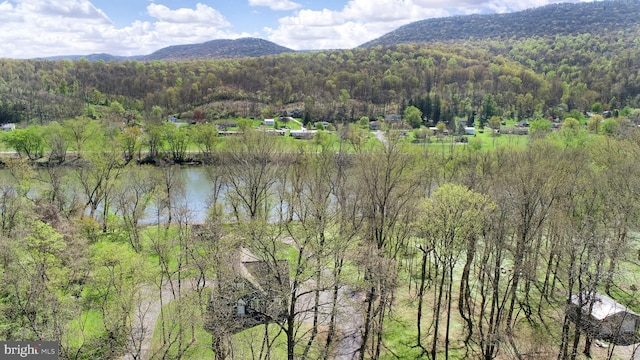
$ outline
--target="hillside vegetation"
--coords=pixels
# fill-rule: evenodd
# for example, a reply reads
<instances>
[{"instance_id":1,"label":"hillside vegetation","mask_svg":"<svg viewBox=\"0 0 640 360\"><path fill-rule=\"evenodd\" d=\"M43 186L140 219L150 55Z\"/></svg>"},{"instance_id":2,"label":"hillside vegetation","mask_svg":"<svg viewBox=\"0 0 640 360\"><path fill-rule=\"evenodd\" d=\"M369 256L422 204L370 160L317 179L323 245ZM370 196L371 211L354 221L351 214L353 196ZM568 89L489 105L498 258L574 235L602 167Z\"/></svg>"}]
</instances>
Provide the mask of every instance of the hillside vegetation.
<instances>
[{"instance_id":1,"label":"hillside vegetation","mask_svg":"<svg viewBox=\"0 0 640 360\"><path fill-rule=\"evenodd\" d=\"M596 325L566 311L573 295L582 294L578 305L589 310L597 303L593 293L605 294L639 314L640 226L640 112L640 37L636 26L614 31L546 36L382 45L347 50L281 54L254 58L176 61L0 60L0 122L15 122L17 128L0 134L0 142L15 153L2 153L0 198L0 340L58 340L61 359L343 359L536 359L629 358L638 333L601 335ZM183 176L194 168L166 165L202 160L195 180L210 196L204 209L196 209ZM320 129L309 141L280 136L275 130L303 127ZM382 130L372 133L369 120L402 113L404 121L382 121ZM475 123L474 133L466 136L451 134L462 119ZM301 118L278 117L281 111L297 109ZM596 339L608 342L608 350L594 346ZM268 127L263 118L277 117ZM583 4L586 8L614 3Z\"/></svg>"},{"instance_id":2,"label":"hillside vegetation","mask_svg":"<svg viewBox=\"0 0 640 360\"><path fill-rule=\"evenodd\" d=\"M0 122L45 122L88 114L93 117L95 108L108 107L115 101L123 106L123 115L143 121L152 118L152 107L159 107L161 115L202 112L207 119L241 116L257 117L265 110L274 113L286 108L299 108L306 113L307 121L354 121L364 116L374 119L383 114L402 113L409 104L429 104L420 107L426 123L450 122L456 117L468 118L484 111L489 95L495 103L495 115L518 118L562 117L573 110L588 112L596 102L600 104L605 111L639 106L640 45L636 40L640 34L634 29L607 35L583 35L503 41L495 40L469 41L458 44L411 44L337 51L286 54L266 57L223 60L196 60L179 62L139 61L112 62L21 60L0 59L0 95Z\"/></svg>"},{"instance_id":3,"label":"hillside vegetation","mask_svg":"<svg viewBox=\"0 0 640 360\"><path fill-rule=\"evenodd\" d=\"M294 52L293 50L276 44L266 40L254 38L243 38L235 40L229 40L223 39L210 41L199 44L179 45L167 47L145 56L141 58L146 61L155 60L179 60L202 59L233 58L252 57L256 57L268 55L275 55L287 52Z\"/></svg>"},{"instance_id":4,"label":"hillside vegetation","mask_svg":"<svg viewBox=\"0 0 640 360\"><path fill-rule=\"evenodd\" d=\"M538 37L549 37L585 34L610 34L635 28L639 25L636 14L640 13L640 4L636 1L615 0L611 1L597 1L585 3L559 3L512 13L458 16L452 17L428 19L407 24L378 38L363 44L363 48L381 45L394 45L404 43L419 43L448 42L458 40L500 39L505 40Z\"/></svg>"}]
</instances>

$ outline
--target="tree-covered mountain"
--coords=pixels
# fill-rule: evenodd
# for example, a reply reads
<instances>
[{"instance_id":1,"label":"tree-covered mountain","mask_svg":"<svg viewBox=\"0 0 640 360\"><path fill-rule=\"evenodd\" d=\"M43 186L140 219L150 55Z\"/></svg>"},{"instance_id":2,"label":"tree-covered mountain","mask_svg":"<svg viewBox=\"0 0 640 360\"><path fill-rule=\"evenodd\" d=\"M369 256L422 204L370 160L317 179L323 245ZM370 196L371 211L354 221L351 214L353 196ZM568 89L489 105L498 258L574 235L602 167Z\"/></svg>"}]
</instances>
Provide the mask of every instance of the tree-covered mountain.
<instances>
[{"instance_id":1,"label":"tree-covered mountain","mask_svg":"<svg viewBox=\"0 0 640 360\"><path fill-rule=\"evenodd\" d=\"M304 109L310 120L354 121L363 116L374 118L386 113L402 113L407 105L417 104L429 121L450 123L456 117L466 117L482 113L488 96L494 100L498 116L523 118L558 117L569 111L589 111L594 103L600 102L606 110L640 106L640 45L634 40L640 37L638 29L601 35L562 36L505 41L488 39L447 44L380 46L350 50L294 53L255 58L175 61L132 61L114 62L22 60L0 59L0 122L45 122L73 117L88 112L94 116L95 110L118 101L130 115L143 119L150 117L154 107L167 114L201 111L209 119L240 116L247 117L258 116L267 108L276 111L286 108Z\"/></svg>"},{"instance_id":2,"label":"tree-covered mountain","mask_svg":"<svg viewBox=\"0 0 640 360\"><path fill-rule=\"evenodd\" d=\"M55 61L62 60L69 60L76 61L81 59L85 59L89 61L103 61L107 62L112 61L138 60L140 60L144 56L121 56L113 55L106 53L94 53L96 54L82 55L66 55L47 57L43 59L47 60L51 60Z\"/></svg>"},{"instance_id":3,"label":"tree-covered mountain","mask_svg":"<svg viewBox=\"0 0 640 360\"><path fill-rule=\"evenodd\" d=\"M81 59L85 59L89 61L124 61L129 60L134 61L171 60L173 61L199 59L240 58L249 57L255 57L293 52L296 51L266 40L257 38L243 38L235 40L225 39L218 39L196 44L189 44L169 46L158 50L148 55L120 56L103 53L84 55L66 55L47 57L42 59L55 61L62 60L68 60L77 61Z\"/></svg>"},{"instance_id":4,"label":"tree-covered mountain","mask_svg":"<svg viewBox=\"0 0 640 360\"><path fill-rule=\"evenodd\" d=\"M294 50L284 47L263 39L255 38L242 38L234 40L224 39L219 39L197 44L177 45L164 48L144 57L143 60L176 60L199 59L234 58L252 57L256 57L268 55L274 55L289 52L294 52Z\"/></svg>"},{"instance_id":5,"label":"tree-covered mountain","mask_svg":"<svg viewBox=\"0 0 640 360\"><path fill-rule=\"evenodd\" d=\"M404 43L418 43L478 39L519 39L537 37L550 37L568 35L575 35L587 33L594 34L608 34L633 28L639 26L640 2L636 1L619 0L615 1L601 1L586 3L559 3L513 13L474 15L429 19L415 22L405 25L376 39L361 45L365 48L380 45L394 45Z\"/></svg>"}]
</instances>

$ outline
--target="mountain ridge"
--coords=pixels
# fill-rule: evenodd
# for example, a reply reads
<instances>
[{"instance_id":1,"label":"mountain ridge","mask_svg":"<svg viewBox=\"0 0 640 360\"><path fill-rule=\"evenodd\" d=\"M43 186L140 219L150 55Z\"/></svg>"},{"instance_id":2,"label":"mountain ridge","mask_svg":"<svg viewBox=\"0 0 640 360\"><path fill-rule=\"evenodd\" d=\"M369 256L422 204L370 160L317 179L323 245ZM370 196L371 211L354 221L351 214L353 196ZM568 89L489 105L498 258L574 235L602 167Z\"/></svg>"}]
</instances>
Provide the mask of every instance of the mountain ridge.
<instances>
[{"instance_id":1,"label":"mountain ridge","mask_svg":"<svg viewBox=\"0 0 640 360\"><path fill-rule=\"evenodd\" d=\"M83 59L90 61L116 61L137 60L141 61L164 60L178 60L211 59L255 57L271 55L276 55L287 52L295 52L295 50L285 47L264 39L247 37L248 38L230 39L215 39L201 43L174 45L162 48L146 55L122 56L113 55L105 53L97 53L86 55L66 55L38 58L46 60L70 60L75 61Z\"/></svg>"},{"instance_id":2,"label":"mountain ridge","mask_svg":"<svg viewBox=\"0 0 640 360\"><path fill-rule=\"evenodd\" d=\"M548 37L559 35L573 35L587 33L598 33L624 30L634 26L640 26L640 21L634 14L640 13L640 1L614 0L585 3L560 3L547 5L517 12L500 14L479 14L427 19L404 25L378 38L362 44L360 47L372 47L380 45L394 45L406 43L420 43L441 42L461 40L499 38L507 39L512 38Z\"/></svg>"}]
</instances>

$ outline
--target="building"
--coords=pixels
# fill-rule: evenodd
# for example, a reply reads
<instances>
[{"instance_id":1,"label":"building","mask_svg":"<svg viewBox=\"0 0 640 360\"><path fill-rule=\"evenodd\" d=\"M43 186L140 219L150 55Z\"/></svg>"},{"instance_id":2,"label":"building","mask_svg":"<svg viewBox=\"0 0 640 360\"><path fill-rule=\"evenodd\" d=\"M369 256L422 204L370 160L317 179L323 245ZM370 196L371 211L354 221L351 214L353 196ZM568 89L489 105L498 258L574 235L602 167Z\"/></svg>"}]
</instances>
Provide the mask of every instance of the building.
<instances>
[{"instance_id":1,"label":"building","mask_svg":"<svg viewBox=\"0 0 640 360\"><path fill-rule=\"evenodd\" d=\"M369 124L370 131L371 130L375 130L373 131L381 130L382 126L382 123L379 121L371 121Z\"/></svg>"},{"instance_id":2,"label":"building","mask_svg":"<svg viewBox=\"0 0 640 360\"><path fill-rule=\"evenodd\" d=\"M14 131L16 128L16 124L14 123L6 123L8 124L3 124L1 127L2 131L8 132L9 131Z\"/></svg>"},{"instance_id":3,"label":"building","mask_svg":"<svg viewBox=\"0 0 640 360\"><path fill-rule=\"evenodd\" d=\"M269 262L259 260L238 262L234 267L227 284L223 291L217 291L211 298L207 307L207 318L205 322L205 328L214 335L219 333L221 329L231 333L237 333L255 326L262 324L285 321L288 312L289 276L288 262L284 260Z\"/></svg>"},{"instance_id":4,"label":"building","mask_svg":"<svg viewBox=\"0 0 640 360\"><path fill-rule=\"evenodd\" d=\"M271 119L265 119L264 121L264 125L267 126L275 126L275 119L269 118Z\"/></svg>"},{"instance_id":5,"label":"building","mask_svg":"<svg viewBox=\"0 0 640 360\"><path fill-rule=\"evenodd\" d=\"M312 139L315 135L316 131L314 130L293 130L289 132L290 136L296 139L303 139L308 140Z\"/></svg>"},{"instance_id":6,"label":"building","mask_svg":"<svg viewBox=\"0 0 640 360\"><path fill-rule=\"evenodd\" d=\"M402 116L398 114L386 114L384 118L385 122L398 122L402 121Z\"/></svg>"},{"instance_id":7,"label":"building","mask_svg":"<svg viewBox=\"0 0 640 360\"><path fill-rule=\"evenodd\" d=\"M573 322L592 338L606 341L618 345L626 346L638 343L640 343L640 338L638 331L640 328L640 316L614 300L602 294L576 294L571 297L571 303L567 309L568 315Z\"/></svg>"}]
</instances>

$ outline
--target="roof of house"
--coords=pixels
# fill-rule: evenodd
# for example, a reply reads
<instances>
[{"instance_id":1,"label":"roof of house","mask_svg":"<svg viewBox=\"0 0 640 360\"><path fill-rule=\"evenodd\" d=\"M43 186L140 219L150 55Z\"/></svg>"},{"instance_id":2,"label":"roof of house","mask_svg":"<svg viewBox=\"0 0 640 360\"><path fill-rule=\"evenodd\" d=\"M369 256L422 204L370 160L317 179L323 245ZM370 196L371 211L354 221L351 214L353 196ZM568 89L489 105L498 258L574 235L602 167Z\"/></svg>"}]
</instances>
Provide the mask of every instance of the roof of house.
<instances>
[{"instance_id":1,"label":"roof of house","mask_svg":"<svg viewBox=\"0 0 640 360\"><path fill-rule=\"evenodd\" d=\"M600 294L594 294L595 300L591 313L592 317L598 320L602 320L606 318L615 314L623 312L634 315L639 316L626 307L618 303L614 300L604 295ZM574 305L579 306L580 304L580 294L576 294L571 297L571 301ZM589 306L589 302L587 298L583 298L583 309L587 310Z\"/></svg>"}]
</instances>

